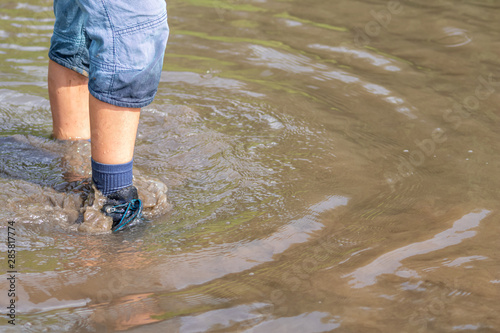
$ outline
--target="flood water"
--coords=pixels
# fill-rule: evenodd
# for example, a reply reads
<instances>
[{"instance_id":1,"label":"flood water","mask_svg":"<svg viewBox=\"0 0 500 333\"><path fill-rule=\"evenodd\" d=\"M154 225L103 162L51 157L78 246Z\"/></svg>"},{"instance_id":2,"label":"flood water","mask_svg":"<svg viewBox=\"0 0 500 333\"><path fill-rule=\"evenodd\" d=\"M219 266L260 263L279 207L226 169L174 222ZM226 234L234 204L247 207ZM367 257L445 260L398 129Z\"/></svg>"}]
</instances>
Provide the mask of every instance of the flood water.
<instances>
[{"instance_id":1,"label":"flood water","mask_svg":"<svg viewBox=\"0 0 500 333\"><path fill-rule=\"evenodd\" d=\"M79 182L70 183L67 156L80 161L76 166L88 171L88 146L51 141L51 121L46 82L49 44L53 25L52 0L2 1L0 5L0 213L2 254L7 250L7 221L14 221L16 230L17 307L16 326L7 324L7 273L0 278L1 332L118 332L500 332L500 118L500 3L492 0L430 1L339 0L169 1L168 6L171 31L161 82L155 102L142 110L134 163L141 190L153 186L163 194L168 186L168 203L156 210L159 201L152 200L149 221L128 232L113 234L78 228ZM4 274L8 270L6 253L0 263Z\"/></svg>"}]
</instances>

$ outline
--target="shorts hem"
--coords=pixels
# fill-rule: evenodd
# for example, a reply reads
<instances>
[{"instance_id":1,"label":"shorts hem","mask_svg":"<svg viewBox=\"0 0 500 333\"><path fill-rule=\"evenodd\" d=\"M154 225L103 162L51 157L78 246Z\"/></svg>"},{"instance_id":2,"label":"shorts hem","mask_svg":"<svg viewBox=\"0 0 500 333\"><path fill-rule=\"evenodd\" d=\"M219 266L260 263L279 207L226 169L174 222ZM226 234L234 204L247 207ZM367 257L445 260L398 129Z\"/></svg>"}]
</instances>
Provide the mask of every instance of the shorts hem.
<instances>
[{"instance_id":1,"label":"shorts hem","mask_svg":"<svg viewBox=\"0 0 500 333\"><path fill-rule=\"evenodd\" d=\"M58 57L54 55L49 52L48 56L50 60L51 60L60 65L64 67L74 71L86 77L90 77L88 72L85 68L76 66L70 62L65 59Z\"/></svg>"},{"instance_id":2,"label":"shorts hem","mask_svg":"<svg viewBox=\"0 0 500 333\"><path fill-rule=\"evenodd\" d=\"M152 103L154 99L154 97L152 98L148 98L148 99L136 102L129 102L117 100L105 95L101 93L98 93L94 91L89 87L89 92L92 96L101 101L106 103L120 107L133 108L141 108L146 106Z\"/></svg>"}]
</instances>

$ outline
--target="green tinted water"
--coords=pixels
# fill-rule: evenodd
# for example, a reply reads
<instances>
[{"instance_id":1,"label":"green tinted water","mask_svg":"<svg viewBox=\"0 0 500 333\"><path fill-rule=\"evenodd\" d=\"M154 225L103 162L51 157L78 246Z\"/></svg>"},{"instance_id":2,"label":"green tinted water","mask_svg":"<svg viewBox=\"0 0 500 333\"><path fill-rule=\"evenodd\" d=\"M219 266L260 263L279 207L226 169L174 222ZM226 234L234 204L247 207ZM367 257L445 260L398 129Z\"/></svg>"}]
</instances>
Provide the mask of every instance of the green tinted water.
<instances>
[{"instance_id":1,"label":"green tinted water","mask_svg":"<svg viewBox=\"0 0 500 333\"><path fill-rule=\"evenodd\" d=\"M142 110L134 163L141 174L169 185L170 211L139 228L117 235L80 233L68 221L73 215L67 192L55 191L66 183L60 145L50 140L51 122L46 83L47 56L53 21L50 1L31 0L23 3L3 2L0 19L0 196L4 207L0 212L3 240L7 235L7 221L16 220L18 271L17 329L26 332L109 332L127 330L134 332L396 332L499 331L500 251L498 218L500 137L498 114L500 79L498 3L494 1L279 1L244 2L202 1L171 1L168 5L171 34L156 102ZM5 309L8 299L4 292L0 304ZM2 330L15 332L4 320Z\"/></svg>"}]
</instances>

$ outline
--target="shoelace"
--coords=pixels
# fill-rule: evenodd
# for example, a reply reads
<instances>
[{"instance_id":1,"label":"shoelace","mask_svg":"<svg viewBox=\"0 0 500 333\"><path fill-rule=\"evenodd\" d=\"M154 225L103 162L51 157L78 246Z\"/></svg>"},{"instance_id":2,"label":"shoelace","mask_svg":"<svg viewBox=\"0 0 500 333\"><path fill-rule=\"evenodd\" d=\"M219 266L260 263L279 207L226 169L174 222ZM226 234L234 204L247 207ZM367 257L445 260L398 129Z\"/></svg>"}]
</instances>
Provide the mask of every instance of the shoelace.
<instances>
[{"instance_id":1,"label":"shoelace","mask_svg":"<svg viewBox=\"0 0 500 333\"><path fill-rule=\"evenodd\" d=\"M113 232L116 232L122 229L127 225L133 221L141 213L143 206L141 199L134 199L129 202L119 205L114 206L109 209L109 212L115 212L123 214L121 219L119 223L114 227L112 229Z\"/></svg>"}]
</instances>

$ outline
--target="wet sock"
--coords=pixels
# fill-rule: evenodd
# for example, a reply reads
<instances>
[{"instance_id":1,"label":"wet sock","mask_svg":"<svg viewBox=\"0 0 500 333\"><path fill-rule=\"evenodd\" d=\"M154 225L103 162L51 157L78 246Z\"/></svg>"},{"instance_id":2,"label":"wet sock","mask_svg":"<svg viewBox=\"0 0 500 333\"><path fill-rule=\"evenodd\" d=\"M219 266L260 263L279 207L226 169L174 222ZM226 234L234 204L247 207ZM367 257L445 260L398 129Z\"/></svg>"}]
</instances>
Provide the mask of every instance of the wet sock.
<instances>
[{"instance_id":1,"label":"wet sock","mask_svg":"<svg viewBox=\"0 0 500 333\"><path fill-rule=\"evenodd\" d=\"M121 164L105 164L97 162L92 159L91 161L92 165L92 179L96 187L106 196L121 189L132 185L133 176L132 172L133 160L127 163Z\"/></svg>"}]
</instances>

